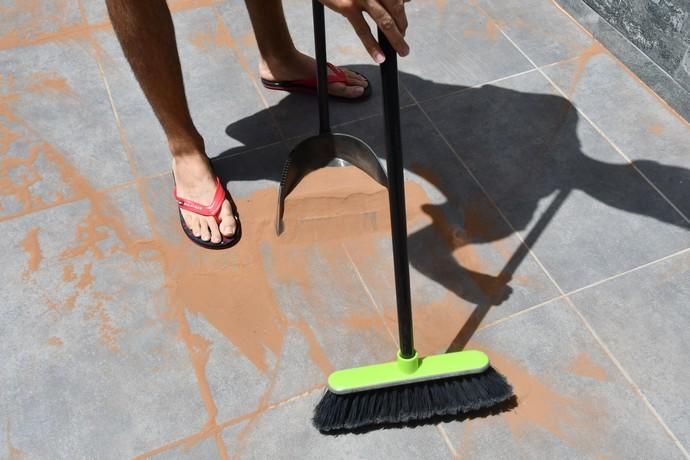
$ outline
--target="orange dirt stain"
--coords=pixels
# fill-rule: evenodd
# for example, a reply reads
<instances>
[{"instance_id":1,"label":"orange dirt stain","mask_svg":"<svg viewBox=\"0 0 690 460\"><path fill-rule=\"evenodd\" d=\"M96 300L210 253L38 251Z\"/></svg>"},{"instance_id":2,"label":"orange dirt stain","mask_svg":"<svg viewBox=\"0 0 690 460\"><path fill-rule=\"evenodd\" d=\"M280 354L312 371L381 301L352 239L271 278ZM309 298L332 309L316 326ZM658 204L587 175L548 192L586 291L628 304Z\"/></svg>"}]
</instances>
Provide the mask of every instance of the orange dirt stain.
<instances>
[{"instance_id":1,"label":"orange dirt stain","mask_svg":"<svg viewBox=\"0 0 690 460\"><path fill-rule=\"evenodd\" d=\"M190 37L191 43L200 50L205 51L212 48L224 48L233 49L235 43L226 26L222 18L218 15L216 18L216 22L215 26L211 26L211 30L201 31L194 34Z\"/></svg>"},{"instance_id":2,"label":"orange dirt stain","mask_svg":"<svg viewBox=\"0 0 690 460\"><path fill-rule=\"evenodd\" d=\"M568 369L571 373L585 377L588 377L600 381L604 381L608 380L608 375L606 371L592 360L587 353L580 353L572 362Z\"/></svg>"},{"instance_id":3,"label":"orange dirt stain","mask_svg":"<svg viewBox=\"0 0 690 460\"><path fill-rule=\"evenodd\" d=\"M77 278L74 268L75 267L71 264L67 264L63 266L63 281L68 282L70 282L76 280Z\"/></svg>"},{"instance_id":4,"label":"orange dirt stain","mask_svg":"<svg viewBox=\"0 0 690 460\"><path fill-rule=\"evenodd\" d=\"M54 336L50 337L49 336L47 343L52 346L57 347L62 346L64 342L63 341L61 338Z\"/></svg>"},{"instance_id":5,"label":"orange dirt stain","mask_svg":"<svg viewBox=\"0 0 690 460\"><path fill-rule=\"evenodd\" d=\"M211 7L220 3L220 0L172 0L168 2L169 6L171 12L179 12L188 10L206 7Z\"/></svg>"},{"instance_id":6,"label":"orange dirt stain","mask_svg":"<svg viewBox=\"0 0 690 460\"><path fill-rule=\"evenodd\" d=\"M8 460L24 460L26 457L24 453L19 449L14 446L11 439L11 430L10 421L8 417L6 428L6 434L7 456Z\"/></svg>"},{"instance_id":7,"label":"orange dirt stain","mask_svg":"<svg viewBox=\"0 0 690 460\"><path fill-rule=\"evenodd\" d=\"M601 43L595 40L594 40L590 48L587 49L580 53L576 60L576 67L571 77L570 87L566 93L567 99L572 99L575 94L579 82L584 73L588 63L594 57L605 52L605 49Z\"/></svg>"},{"instance_id":8,"label":"orange dirt stain","mask_svg":"<svg viewBox=\"0 0 690 460\"><path fill-rule=\"evenodd\" d=\"M653 123L649 125L648 125L646 129L650 133L656 136L660 136L663 132L664 128L663 124L659 123Z\"/></svg>"},{"instance_id":9,"label":"orange dirt stain","mask_svg":"<svg viewBox=\"0 0 690 460\"><path fill-rule=\"evenodd\" d=\"M37 271L43 259L38 236L39 232L39 228L35 227L30 229L21 244L21 246L28 256L27 268L22 275L25 279Z\"/></svg>"},{"instance_id":10,"label":"orange dirt stain","mask_svg":"<svg viewBox=\"0 0 690 460\"><path fill-rule=\"evenodd\" d=\"M36 74L32 76L31 80L27 86L26 90L33 93L54 93L66 95L74 97L76 94L67 81L67 80L59 76Z\"/></svg>"},{"instance_id":11,"label":"orange dirt stain","mask_svg":"<svg viewBox=\"0 0 690 460\"><path fill-rule=\"evenodd\" d=\"M490 357L493 366L504 375L513 386L517 401L517 407L508 412L504 412L500 416L507 424L516 439L520 439L528 432L536 428L546 431L559 440L580 451L590 453L601 446L606 435L605 431L607 415L602 404L589 398L576 398L562 394L543 380L523 368L512 360L481 345L477 345L478 349L484 350Z\"/></svg>"},{"instance_id":12,"label":"orange dirt stain","mask_svg":"<svg viewBox=\"0 0 690 460\"><path fill-rule=\"evenodd\" d=\"M92 273L92 263L86 263L83 268L83 272L82 272L76 285L76 289L83 290L89 286L95 279Z\"/></svg>"}]
</instances>

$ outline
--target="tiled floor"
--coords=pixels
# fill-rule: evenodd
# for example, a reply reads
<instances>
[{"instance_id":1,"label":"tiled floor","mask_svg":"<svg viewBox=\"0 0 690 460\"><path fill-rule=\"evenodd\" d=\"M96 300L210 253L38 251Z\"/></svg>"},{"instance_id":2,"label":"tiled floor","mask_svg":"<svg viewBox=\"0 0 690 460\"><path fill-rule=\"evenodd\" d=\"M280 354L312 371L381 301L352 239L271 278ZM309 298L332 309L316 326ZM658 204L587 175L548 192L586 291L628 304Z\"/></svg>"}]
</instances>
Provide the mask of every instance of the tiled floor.
<instances>
[{"instance_id":1,"label":"tiled floor","mask_svg":"<svg viewBox=\"0 0 690 460\"><path fill-rule=\"evenodd\" d=\"M224 254L197 250L182 237L173 203L165 138L124 60L100 0L0 2L0 253L0 339L3 361L0 371L0 459L153 458L687 458L690 447L690 314L690 127L551 1L419 0L409 3L411 55L400 62L402 115L408 185L416 190L409 242L418 349L426 354L468 344L484 349L515 387L519 404L510 412L456 422L335 437L321 436L309 422L330 369L390 359L395 349L390 244L385 233L342 235L335 241L281 245L268 235L273 194L287 150L317 125L313 99L264 92L256 82L257 51L241 0L171 0L192 112L216 166L241 206L246 233L240 246ZM352 64L372 78L375 96L361 105L334 103L331 116L341 130L358 136L383 153L379 76L344 20L328 15L330 61ZM312 50L309 1L285 0L289 23L300 48ZM522 255L499 306L487 302L487 292L513 254Z\"/></svg>"}]
</instances>

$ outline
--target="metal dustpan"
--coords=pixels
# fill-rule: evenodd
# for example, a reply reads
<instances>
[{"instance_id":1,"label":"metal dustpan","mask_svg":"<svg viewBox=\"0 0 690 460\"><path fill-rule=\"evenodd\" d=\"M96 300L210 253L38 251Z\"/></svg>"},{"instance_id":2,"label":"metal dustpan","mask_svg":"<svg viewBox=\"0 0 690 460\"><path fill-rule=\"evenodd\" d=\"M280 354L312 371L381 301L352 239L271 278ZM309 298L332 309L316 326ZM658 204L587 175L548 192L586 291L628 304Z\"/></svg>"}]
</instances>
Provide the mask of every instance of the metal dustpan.
<instances>
[{"instance_id":1,"label":"metal dustpan","mask_svg":"<svg viewBox=\"0 0 690 460\"><path fill-rule=\"evenodd\" d=\"M313 171L325 167L339 167L351 165L357 167L383 186L387 188L387 177L374 151L363 141L350 135L331 132L329 113L324 7L319 1L313 0L313 15L317 68L317 83L320 129L318 135L310 137L300 142L290 153L283 169L279 190L276 220L276 231L279 236L283 230L284 203L286 198L306 175Z\"/></svg>"}]
</instances>

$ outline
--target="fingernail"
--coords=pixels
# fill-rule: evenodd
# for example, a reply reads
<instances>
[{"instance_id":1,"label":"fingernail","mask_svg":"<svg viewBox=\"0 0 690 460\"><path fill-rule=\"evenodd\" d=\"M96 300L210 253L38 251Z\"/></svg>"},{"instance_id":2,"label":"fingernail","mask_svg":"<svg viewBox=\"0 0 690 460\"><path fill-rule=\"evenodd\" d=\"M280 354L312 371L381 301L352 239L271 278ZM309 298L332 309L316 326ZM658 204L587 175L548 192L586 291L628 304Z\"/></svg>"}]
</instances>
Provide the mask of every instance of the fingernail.
<instances>
[{"instance_id":1,"label":"fingernail","mask_svg":"<svg viewBox=\"0 0 690 460\"><path fill-rule=\"evenodd\" d=\"M401 56L407 56L409 54L410 50L409 46L405 45L402 50Z\"/></svg>"},{"instance_id":2,"label":"fingernail","mask_svg":"<svg viewBox=\"0 0 690 460\"><path fill-rule=\"evenodd\" d=\"M364 91L364 88L360 86L357 86L351 90L353 95L356 97L362 95Z\"/></svg>"},{"instance_id":3,"label":"fingernail","mask_svg":"<svg viewBox=\"0 0 690 460\"><path fill-rule=\"evenodd\" d=\"M374 59L377 64L381 64L385 61L385 57L382 53L378 52L375 52L374 55Z\"/></svg>"}]
</instances>

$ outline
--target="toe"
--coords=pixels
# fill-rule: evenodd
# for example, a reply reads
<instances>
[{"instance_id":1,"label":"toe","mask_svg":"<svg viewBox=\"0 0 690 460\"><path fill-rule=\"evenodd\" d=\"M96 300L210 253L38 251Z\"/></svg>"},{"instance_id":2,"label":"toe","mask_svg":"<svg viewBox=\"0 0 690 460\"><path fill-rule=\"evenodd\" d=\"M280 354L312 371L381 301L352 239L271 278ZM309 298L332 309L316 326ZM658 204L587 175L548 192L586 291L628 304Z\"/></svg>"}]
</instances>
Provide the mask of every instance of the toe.
<instances>
[{"instance_id":1,"label":"toe","mask_svg":"<svg viewBox=\"0 0 690 460\"><path fill-rule=\"evenodd\" d=\"M211 237L210 241L214 243L219 243L223 240L217 223L214 218L209 218L206 223L210 231Z\"/></svg>"},{"instance_id":2,"label":"toe","mask_svg":"<svg viewBox=\"0 0 690 460\"><path fill-rule=\"evenodd\" d=\"M211 232L207 221L205 220L200 220L200 235L202 240L205 241L210 241L211 237Z\"/></svg>"},{"instance_id":3,"label":"toe","mask_svg":"<svg viewBox=\"0 0 690 460\"><path fill-rule=\"evenodd\" d=\"M330 92L332 95L349 98L355 98L361 96L365 89L361 86L348 86L342 83L334 83L330 85Z\"/></svg>"},{"instance_id":4,"label":"toe","mask_svg":"<svg viewBox=\"0 0 690 460\"><path fill-rule=\"evenodd\" d=\"M182 213L183 218L186 225L195 237L200 237L200 232L199 219L197 215L183 210Z\"/></svg>"},{"instance_id":5,"label":"toe","mask_svg":"<svg viewBox=\"0 0 690 460\"><path fill-rule=\"evenodd\" d=\"M227 199L223 204L220 214L221 221L220 226L220 233L225 236L229 237L234 235L236 230L236 222L232 211L232 207Z\"/></svg>"},{"instance_id":6,"label":"toe","mask_svg":"<svg viewBox=\"0 0 690 460\"><path fill-rule=\"evenodd\" d=\"M368 87L368 82L366 78L359 74L353 71L345 70L346 75L347 79L347 84L351 86L360 86L364 88Z\"/></svg>"}]
</instances>

